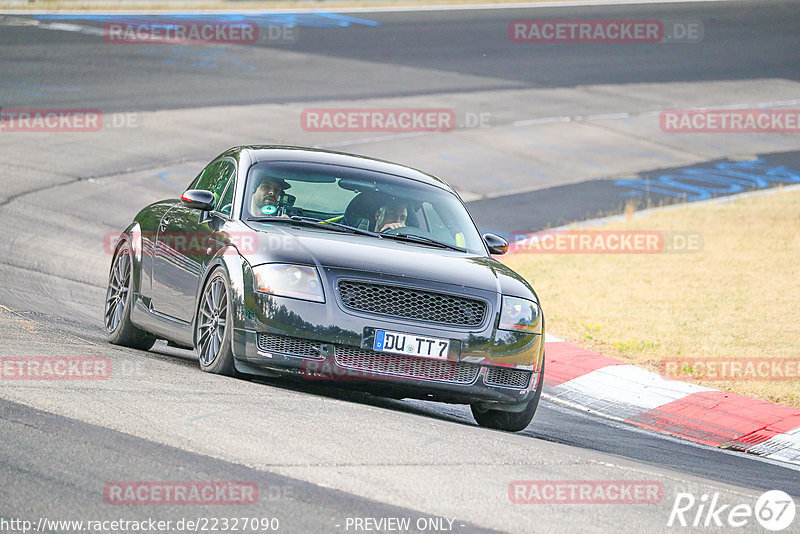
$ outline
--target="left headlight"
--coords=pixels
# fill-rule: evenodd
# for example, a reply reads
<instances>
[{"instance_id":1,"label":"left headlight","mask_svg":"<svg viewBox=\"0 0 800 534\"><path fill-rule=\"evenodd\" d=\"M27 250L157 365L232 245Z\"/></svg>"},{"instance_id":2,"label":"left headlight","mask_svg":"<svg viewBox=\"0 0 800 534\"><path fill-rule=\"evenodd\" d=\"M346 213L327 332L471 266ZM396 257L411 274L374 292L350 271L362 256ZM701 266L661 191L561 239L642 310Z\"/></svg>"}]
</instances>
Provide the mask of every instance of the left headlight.
<instances>
[{"instance_id":1,"label":"left headlight","mask_svg":"<svg viewBox=\"0 0 800 534\"><path fill-rule=\"evenodd\" d=\"M535 333L539 331L540 325L540 311L539 307L535 302L520 298L508 296L503 296L499 329L505 330L527 332Z\"/></svg>"},{"instance_id":2,"label":"left headlight","mask_svg":"<svg viewBox=\"0 0 800 534\"><path fill-rule=\"evenodd\" d=\"M317 302L325 302L322 285L316 268L309 266L286 264L267 264L254 267L253 270L255 290L263 293Z\"/></svg>"}]
</instances>

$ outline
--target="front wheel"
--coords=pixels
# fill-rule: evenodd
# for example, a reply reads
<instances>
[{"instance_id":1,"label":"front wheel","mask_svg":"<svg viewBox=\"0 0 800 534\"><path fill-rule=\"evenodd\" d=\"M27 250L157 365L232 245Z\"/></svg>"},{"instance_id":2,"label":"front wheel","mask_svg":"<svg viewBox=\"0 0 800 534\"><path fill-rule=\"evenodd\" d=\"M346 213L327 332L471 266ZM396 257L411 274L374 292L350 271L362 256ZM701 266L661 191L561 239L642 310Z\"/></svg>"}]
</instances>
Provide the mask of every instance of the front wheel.
<instances>
[{"instance_id":1,"label":"front wheel","mask_svg":"<svg viewBox=\"0 0 800 534\"><path fill-rule=\"evenodd\" d=\"M232 349L232 334L233 328L231 308L230 287L223 269L217 267L208 279L201 295L196 322L196 349L201 369L206 372L228 376L237 376L234 365Z\"/></svg>"},{"instance_id":2,"label":"front wheel","mask_svg":"<svg viewBox=\"0 0 800 534\"><path fill-rule=\"evenodd\" d=\"M471 410L474 418L480 426L500 430L514 432L522 431L530 424L537 409L540 398L543 385L544 367L544 360L537 381L537 389L533 397L529 400L527 405L523 411L519 412L511 412L499 410L488 409L482 409L475 404L471 404Z\"/></svg>"},{"instance_id":3,"label":"front wheel","mask_svg":"<svg viewBox=\"0 0 800 534\"><path fill-rule=\"evenodd\" d=\"M104 323L108 341L113 344L125 346L142 350L148 350L154 345L156 338L147 332L136 327L130 320L131 309L133 304L133 295L131 249L128 242L124 241L117 250L113 258L110 272L104 311Z\"/></svg>"}]
</instances>

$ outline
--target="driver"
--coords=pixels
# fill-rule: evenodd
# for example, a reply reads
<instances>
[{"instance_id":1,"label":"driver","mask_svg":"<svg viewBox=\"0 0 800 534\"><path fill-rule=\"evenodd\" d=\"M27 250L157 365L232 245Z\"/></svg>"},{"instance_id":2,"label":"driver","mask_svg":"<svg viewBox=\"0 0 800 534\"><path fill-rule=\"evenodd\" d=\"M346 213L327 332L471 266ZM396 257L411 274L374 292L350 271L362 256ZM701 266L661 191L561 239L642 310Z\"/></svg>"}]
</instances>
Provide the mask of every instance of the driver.
<instances>
[{"instance_id":1,"label":"driver","mask_svg":"<svg viewBox=\"0 0 800 534\"><path fill-rule=\"evenodd\" d=\"M379 233L396 228L406 227L406 223L408 214L407 208L404 202L397 200L390 200L382 205L375 213L375 231Z\"/></svg>"},{"instance_id":2,"label":"driver","mask_svg":"<svg viewBox=\"0 0 800 534\"><path fill-rule=\"evenodd\" d=\"M276 215L278 203L285 190L289 189L291 186L281 178L266 176L268 177L261 178L254 190L251 199L251 213L256 216L265 215Z\"/></svg>"}]
</instances>

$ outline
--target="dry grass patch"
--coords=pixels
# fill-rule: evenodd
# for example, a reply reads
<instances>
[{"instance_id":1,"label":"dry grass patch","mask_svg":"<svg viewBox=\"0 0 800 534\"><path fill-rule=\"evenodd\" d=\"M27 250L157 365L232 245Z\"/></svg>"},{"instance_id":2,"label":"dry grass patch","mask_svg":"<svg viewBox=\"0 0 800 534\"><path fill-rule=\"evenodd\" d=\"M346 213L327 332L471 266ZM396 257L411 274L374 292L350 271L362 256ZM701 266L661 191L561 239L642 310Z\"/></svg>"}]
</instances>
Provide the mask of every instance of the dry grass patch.
<instances>
[{"instance_id":1,"label":"dry grass patch","mask_svg":"<svg viewBox=\"0 0 800 534\"><path fill-rule=\"evenodd\" d=\"M549 332L568 341L658 372L663 361L677 357L719 361L750 358L800 358L800 190L779 190L763 195L748 197L730 202L683 206L609 224L597 229L610 230L698 231L703 237L702 251L691 253L626 254L511 254L504 261L532 282L541 298ZM800 380L738 380L725 381L691 380L702 385L800 408Z\"/></svg>"}]
</instances>

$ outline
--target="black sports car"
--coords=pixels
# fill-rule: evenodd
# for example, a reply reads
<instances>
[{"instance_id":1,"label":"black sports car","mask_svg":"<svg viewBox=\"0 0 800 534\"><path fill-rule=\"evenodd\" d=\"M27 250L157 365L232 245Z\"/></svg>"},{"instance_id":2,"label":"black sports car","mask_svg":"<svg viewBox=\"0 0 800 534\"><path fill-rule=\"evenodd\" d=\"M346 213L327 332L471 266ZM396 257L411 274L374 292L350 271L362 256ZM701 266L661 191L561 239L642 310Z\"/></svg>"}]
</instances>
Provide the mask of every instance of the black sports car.
<instances>
[{"instance_id":1,"label":"black sports car","mask_svg":"<svg viewBox=\"0 0 800 534\"><path fill-rule=\"evenodd\" d=\"M196 349L202 370L225 375L293 375L308 379L335 380L381 395L470 404L476 421L483 426L518 432L529 424L538 404L543 382L544 320L536 293L522 277L490 256L507 252L508 242L493 234L480 235L460 198L446 183L434 176L394 163L343 153L287 146L234 147L217 157L194 179L181 197L157 202L143 209L122 233L114 251L105 306L105 325L109 342L148 350L158 338L180 347Z\"/></svg>"}]
</instances>

